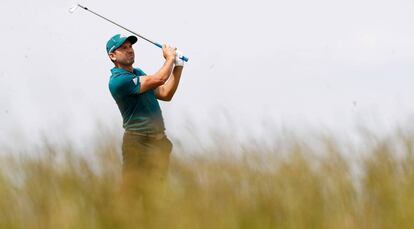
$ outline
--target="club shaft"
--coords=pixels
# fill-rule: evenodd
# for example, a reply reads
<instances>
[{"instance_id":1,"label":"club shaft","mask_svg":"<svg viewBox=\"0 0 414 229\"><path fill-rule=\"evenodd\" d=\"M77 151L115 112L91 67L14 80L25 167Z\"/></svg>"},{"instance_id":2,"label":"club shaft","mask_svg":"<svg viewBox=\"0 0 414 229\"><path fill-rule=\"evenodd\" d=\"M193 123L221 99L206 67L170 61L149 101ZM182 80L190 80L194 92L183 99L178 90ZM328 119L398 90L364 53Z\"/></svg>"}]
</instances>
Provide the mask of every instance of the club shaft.
<instances>
[{"instance_id":1,"label":"club shaft","mask_svg":"<svg viewBox=\"0 0 414 229\"><path fill-rule=\"evenodd\" d=\"M78 3L78 7L79 7L107 21L129 32L151 43L160 48L162 48L162 45L156 42L150 40L137 33L132 31L125 27L97 13L91 10L86 7L79 4ZM188 62L188 57L184 56L183 56L179 58L183 60L186 62Z\"/></svg>"},{"instance_id":2,"label":"club shaft","mask_svg":"<svg viewBox=\"0 0 414 229\"><path fill-rule=\"evenodd\" d=\"M148 39L141 35L136 33L137 32L132 31L125 27L103 16L79 4L77 5L82 8L87 11L88 11L105 20L127 31L149 42L161 48L162 48L162 45L159 44Z\"/></svg>"}]
</instances>

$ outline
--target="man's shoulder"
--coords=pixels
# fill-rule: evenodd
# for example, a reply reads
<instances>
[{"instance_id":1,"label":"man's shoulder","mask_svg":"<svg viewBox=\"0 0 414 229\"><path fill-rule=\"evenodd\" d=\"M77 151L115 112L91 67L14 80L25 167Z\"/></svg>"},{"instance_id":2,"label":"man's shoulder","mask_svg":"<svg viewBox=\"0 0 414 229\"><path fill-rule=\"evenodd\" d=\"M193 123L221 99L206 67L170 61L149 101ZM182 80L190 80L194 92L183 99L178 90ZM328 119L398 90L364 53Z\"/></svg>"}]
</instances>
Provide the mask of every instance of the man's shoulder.
<instances>
[{"instance_id":1,"label":"man's shoulder","mask_svg":"<svg viewBox=\"0 0 414 229\"><path fill-rule=\"evenodd\" d=\"M120 69L115 68L111 70L111 75L109 80L110 84L111 82L128 81L132 78L136 77L135 76L134 74L125 70L121 69Z\"/></svg>"},{"instance_id":2,"label":"man's shoulder","mask_svg":"<svg viewBox=\"0 0 414 229\"><path fill-rule=\"evenodd\" d=\"M124 84L132 80L134 77L133 75L123 74L119 74L117 75L112 75L109 80L109 85L111 86L115 86Z\"/></svg>"},{"instance_id":3,"label":"man's shoulder","mask_svg":"<svg viewBox=\"0 0 414 229\"><path fill-rule=\"evenodd\" d=\"M146 74L142 69L138 68L134 68L134 74L138 76L145 76Z\"/></svg>"}]
</instances>

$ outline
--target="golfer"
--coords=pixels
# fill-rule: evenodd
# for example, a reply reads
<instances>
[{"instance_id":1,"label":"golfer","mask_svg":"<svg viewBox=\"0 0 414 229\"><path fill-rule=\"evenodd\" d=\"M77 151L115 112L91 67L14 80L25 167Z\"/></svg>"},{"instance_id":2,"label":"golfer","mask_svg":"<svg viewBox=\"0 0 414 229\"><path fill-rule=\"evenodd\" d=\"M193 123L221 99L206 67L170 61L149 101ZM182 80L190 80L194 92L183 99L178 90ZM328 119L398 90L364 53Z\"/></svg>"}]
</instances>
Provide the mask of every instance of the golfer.
<instances>
[{"instance_id":1,"label":"golfer","mask_svg":"<svg viewBox=\"0 0 414 229\"><path fill-rule=\"evenodd\" d=\"M123 126L125 130L123 138L122 150L123 164L123 186L127 186L130 188L136 188L145 195L153 190L154 186L163 181L167 175L170 155L172 148L172 142L166 137L164 123L158 100L167 101L171 100L178 86L183 69L184 61L179 58L183 55L174 48L164 44L162 50L165 61L161 68L155 73L151 75L147 75L139 68L133 68L135 57L133 46L137 41L137 37L133 36L124 36L117 34L108 41L106 47L110 60L114 63L115 67L111 69L111 74L109 82L109 89L121 113L123 120Z\"/></svg>"}]
</instances>

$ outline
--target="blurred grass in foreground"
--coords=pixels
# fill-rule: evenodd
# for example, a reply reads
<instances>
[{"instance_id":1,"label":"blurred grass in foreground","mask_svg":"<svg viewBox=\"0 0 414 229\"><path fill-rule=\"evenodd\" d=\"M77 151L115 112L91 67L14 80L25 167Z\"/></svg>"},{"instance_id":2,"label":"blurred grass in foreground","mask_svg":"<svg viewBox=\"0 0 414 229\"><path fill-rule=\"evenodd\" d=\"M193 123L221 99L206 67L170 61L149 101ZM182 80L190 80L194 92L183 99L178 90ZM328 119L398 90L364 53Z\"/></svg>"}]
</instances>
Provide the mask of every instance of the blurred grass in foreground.
<instances>
[{"instance_id":1,"label":"blurred grass in foreground","mask_svg":"<svg viewBox=\"0 0 414 229\"><path fill-rule=\"evenodd\" d=\"M285 153L278 152L277 148L263 152L259 150L244 148L237 155L220 150L219 146L214 147L214 152L205 152L201 155L182 155L175 151L171 161L167 193L158 199L162 204L162 210L159 214L145 215L138 195L121 195L119 190L120 178L120 162L118 144L102 139L103 144L98 143L94 163L69 149L65 150L45 146L42 154L34 156L17 156L3 157L1 161L0 184L0 228L151 228L143 225L145 219L160 228L411 228L414 224L414 141L410 136L397 134L389 138L371 140L371 136L366 137L367 144L360 156L352 160L343 158L346 153L343 146L339 147L334 139L324 138L322 147L313 147L302 142L300 138L291 139L285 149Z\"/></svg>"}]
</instances>

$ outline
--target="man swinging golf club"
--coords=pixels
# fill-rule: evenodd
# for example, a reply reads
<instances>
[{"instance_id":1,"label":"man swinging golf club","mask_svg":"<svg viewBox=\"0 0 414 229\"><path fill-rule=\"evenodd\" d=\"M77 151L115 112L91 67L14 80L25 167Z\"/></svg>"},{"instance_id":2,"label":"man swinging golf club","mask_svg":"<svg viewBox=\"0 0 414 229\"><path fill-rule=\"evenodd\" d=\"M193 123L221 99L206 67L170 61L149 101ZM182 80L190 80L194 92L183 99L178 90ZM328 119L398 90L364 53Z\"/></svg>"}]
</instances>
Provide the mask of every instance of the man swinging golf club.
<instances>
[{"instance_id":1,"label":"man swinging golf club","mask_svg":"<svg viewBox=\"0 0 414 229\"><path fill-rule=\"evenodd\" d=\"M112 74L109 81L109 89L122 115L124 131L122 148L123 164L123 186L129 189L133 189L143 194L145 203L145 195L152 193L157 186L162 184L167 174L170 154L172 147L172 143L166 136L164 132L165 129L161 110L159 105L158 100L169 101L171 100L178 86L183 69L184 61L179 58L183 55L175 49L167 45L163 45L162 50L165 61L162 67L154 74L150 75L146 75L141 69L133 67L135 58L133 46L137 41L137 37L133 36L122 36L118 33L107 42L106 49L110 59L116 66L110 70Z\"/></svg>"}]
</instances>

